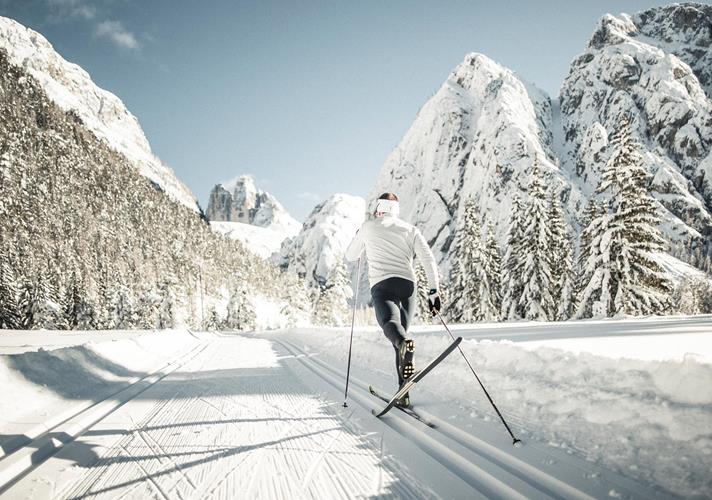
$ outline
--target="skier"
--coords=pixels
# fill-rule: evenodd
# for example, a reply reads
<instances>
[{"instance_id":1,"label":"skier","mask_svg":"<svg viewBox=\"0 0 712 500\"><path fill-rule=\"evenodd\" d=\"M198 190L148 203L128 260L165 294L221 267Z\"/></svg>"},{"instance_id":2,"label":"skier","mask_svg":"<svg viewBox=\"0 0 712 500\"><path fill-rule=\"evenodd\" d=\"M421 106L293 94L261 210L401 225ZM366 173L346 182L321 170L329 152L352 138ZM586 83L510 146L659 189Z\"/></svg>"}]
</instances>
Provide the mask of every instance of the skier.
<instances>
[{"instance_id":1,"label":"skier","mask_svg":"<svg viewBox=\"0 0 712 500\"><path fill-rule=\"evenodd\" d=\"M415 277L412 262L416 255L425 269L430 290L427 297L430 311L433 315L440 311L439 280L435 259L425 239L417 228L398 218L399 212L399 201L394 193L384 193L377 199L373 219L367 220L358 231L346 251L346 258L351 261L357 260L364 250L368 261L372 300L377 320L385 335L392 344L396 353L396 369L400 386L414 373L413 360L414 344L412 339L407 338L408 326L417 303ZM397 404L406 407L410 406L409 397L406 393Z\"/></svg>"}]
</instances>

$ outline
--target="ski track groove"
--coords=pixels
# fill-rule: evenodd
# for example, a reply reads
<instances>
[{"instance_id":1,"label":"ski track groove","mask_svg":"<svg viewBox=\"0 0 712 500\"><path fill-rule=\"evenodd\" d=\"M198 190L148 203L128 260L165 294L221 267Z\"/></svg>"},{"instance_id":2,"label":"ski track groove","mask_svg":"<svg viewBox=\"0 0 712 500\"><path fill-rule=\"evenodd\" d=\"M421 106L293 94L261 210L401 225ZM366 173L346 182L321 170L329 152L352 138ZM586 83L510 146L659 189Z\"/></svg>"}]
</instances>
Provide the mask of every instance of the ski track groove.
<instances>
[{"instance_id":1,"label":"ski track groove","mask_svg":"<svg viewBox=\"0 0 712 500\"><path fill-rule=\"evenodd\" d=\"M545 495L563 498L580 498L589 499L593 497L522 461L511 456L500 450L496 450L504 460L515 460L517 466L524 466L528 473L532 474L540 481L533 481L531 477L524 477L525 481ZM490 461L511 475L510 464L503 464L498 460L492 460L487 456L483 455L478 445L486 445L491 451L495 448L448 423L421 410L422 415L437 425L436 429L428 429L462 444L464 447ZM341 372L322 360L315 359L312 355L287 340L275 340L292 353L295 358L311 369L315 374L333 385L320 371L324 368L337 376L342 376ZM356 388L373 400L364 383L353 378L351 387ZM421 439L431 438L423 431L414 426L421 435ZM469 462L467 458L453 452L458 457L464 461ZM316 370L308 366L308 362L317 365ZM552 490L551 484L555 484L556 488ZM447 432L452 429L459 433ZM466 476L468 471L461 470ZM404 415L403 419L410 418Z\"/></svg>"},{"instance_id":2,"label":"ski track groove","mask_svg":"<svg viewBox=\"0 0 712 500\"><path fill-rule=\"evenodd\" d=\"M282 362L264 376L252 374L241 376L228 373L236 387L219 385L204 370L209 364L208 373L242 368L235 364L230 365L230 352L221 352L222 342L215 340L211 347L182 364L179 369L149 389L144 397L128 401L144 408L142 417L135 422L126 408L132 426L118 433L117 442L100 448L98 461L94 465L82 468L85 472L59 496L66 498L210 498L229 499L238 491L243 498L348 498L377 495L414 498L431 497L431 493L390 457L384 457L383 441L374 439L373 433L363 434L334 409L335 405L316 396L300 381L292 376L291 369ZM252 339L253 342L266 342L274 352L274 343ZM280 378L273 374L277 371L289 374ZM244 480L249 478L250 483L246 490Z\"/></svg>"}]
</instances>

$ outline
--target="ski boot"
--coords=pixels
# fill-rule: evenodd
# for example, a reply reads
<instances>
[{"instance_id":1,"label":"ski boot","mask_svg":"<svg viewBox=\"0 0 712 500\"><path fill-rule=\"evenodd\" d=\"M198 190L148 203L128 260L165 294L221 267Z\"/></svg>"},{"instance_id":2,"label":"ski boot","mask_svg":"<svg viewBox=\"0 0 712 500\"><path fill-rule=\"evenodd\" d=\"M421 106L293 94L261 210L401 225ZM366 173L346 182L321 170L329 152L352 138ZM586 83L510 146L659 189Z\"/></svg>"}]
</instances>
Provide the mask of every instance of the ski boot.
<instances>
[{"instance_id":1,"label":"ski boot","mask_svg":"<svg viewBox=\"0 0 712 500\"><path fill-rule=\"evenodd\" d=\"M405 339L401 344L399 348L400 360L400 365L401 375L404 381L411 377L415 372L413 363L414 347L414 343L412 339Z\"/></svg>"}]
</instances>

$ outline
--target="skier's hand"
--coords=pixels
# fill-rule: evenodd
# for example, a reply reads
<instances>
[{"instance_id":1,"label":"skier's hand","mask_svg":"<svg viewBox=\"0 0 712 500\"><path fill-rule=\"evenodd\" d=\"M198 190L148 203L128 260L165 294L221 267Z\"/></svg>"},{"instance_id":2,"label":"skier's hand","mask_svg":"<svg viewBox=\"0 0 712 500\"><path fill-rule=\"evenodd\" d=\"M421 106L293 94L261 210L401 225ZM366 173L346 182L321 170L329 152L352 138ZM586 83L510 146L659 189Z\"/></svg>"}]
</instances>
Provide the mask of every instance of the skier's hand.
<instances>
[{"instance_id":1,"label":"skier's hand","mask_svg":"<svg viewBox=\"0 0 712 500\"><path fill-rule=\"evenodd\" d=\"M441 300L437 289L431 289L428 294L428 305L431 313L433 317L440 312L441 308Z\"/></svg>"}]
</instances>

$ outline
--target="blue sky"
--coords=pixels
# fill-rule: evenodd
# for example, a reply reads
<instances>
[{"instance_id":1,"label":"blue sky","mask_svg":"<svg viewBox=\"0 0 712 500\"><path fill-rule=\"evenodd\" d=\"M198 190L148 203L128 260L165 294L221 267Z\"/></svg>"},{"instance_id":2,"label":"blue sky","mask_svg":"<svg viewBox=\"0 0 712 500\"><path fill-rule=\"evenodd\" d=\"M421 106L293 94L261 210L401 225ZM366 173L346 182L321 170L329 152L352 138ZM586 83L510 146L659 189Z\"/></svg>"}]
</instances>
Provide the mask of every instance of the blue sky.
<instances>
[{"instance_id":1,"label":"blue sky","mask_svg":"<svg viewBox=\"0 0 712 500\"><path fill-rule=\"evenodd\" d=\"M156 153L171 166L205 206L210 188L216 183L249 172L261 186L276 195L293 215L302 220L316 203L337 191L366 196L385 158L409 127L417 112L468 52L482 52L555 96L573 58L582 51L598 19L605 13L634 12L670 2L624 0L614 1L365 1L339 2L333 1L137 0L0 0L0 12L42 33L65 58L82 66L100 86L117 94L140 121Z\"/></svg>"}]
</instances>

